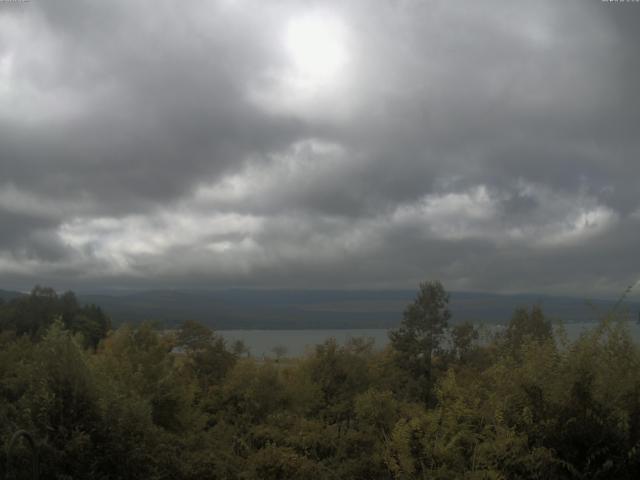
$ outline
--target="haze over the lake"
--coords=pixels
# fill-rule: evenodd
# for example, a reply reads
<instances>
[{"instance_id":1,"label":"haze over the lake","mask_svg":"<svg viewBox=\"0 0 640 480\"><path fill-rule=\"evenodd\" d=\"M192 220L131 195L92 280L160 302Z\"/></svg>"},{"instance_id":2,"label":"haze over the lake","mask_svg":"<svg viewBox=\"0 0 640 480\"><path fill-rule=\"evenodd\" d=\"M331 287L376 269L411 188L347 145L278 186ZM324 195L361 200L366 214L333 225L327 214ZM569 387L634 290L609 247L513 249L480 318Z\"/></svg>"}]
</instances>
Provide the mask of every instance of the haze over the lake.
<instances>
[{"instance_id":1,"label":"haze over the lake","mask_svg":"<svg viewBox=\"0 0 640 480\"><path fill-rule=\"evenodd\" d=\"M0 2L0 288L28 288L37 282L61 288L268 287L325 288L414 288L421 279L440 279L447 289L615 296L640 277L640 4L588 0L482 1L247 1L32 0L28 2Z\"/></svg>"}]
</instances>

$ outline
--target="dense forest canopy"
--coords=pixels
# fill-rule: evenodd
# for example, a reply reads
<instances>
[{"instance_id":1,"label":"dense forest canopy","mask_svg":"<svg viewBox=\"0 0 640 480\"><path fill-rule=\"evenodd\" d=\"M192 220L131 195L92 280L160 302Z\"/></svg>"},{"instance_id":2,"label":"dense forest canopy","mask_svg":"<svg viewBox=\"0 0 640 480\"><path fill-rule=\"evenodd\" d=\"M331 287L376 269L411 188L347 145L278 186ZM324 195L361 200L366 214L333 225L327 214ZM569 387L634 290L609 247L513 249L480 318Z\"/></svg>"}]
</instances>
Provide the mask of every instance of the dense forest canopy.
<instances>
[{"instance_id":1,"label":"dense forest canopy","mask_svg":"<svg viewBox=\"0 0 640 480\"><path fill-rule=\"evenodd\" d=\"M42 478L65 479L437 479L640 478L640 347L631 340L624 323L611 314L603 317L597 327L570 343L560 328L554 329L538 306L516 310L505 330L481 344L474 324L449 325L448 294L439 282L425 282L405 311L400 327L390 333L391 341L386 350L374 350L369 339L355 339L342 346L330 339L302 358L252 358L241 344L227 345L221 337L201 323L185 321L175 333L161 332L148 323L111 328L107 315L97 306L80 306L72 293L58 295L51 289L36 287L30 295L3 302L0 306L0 440L0 477L30 478L30 450L20 442L8 460L6 447L14 432L25 429L36 439ZM442 341L447 331L452 341Z\"/></svg>"},{"instance_id":2,"label":"dense forest canopy","mask_svg":"<svg viewBox=\"0 0 640 480\"><path fill-rule=\"evenodd\" d=\"M28 296L19 296L7 301L0 299L0 331L13 334L18 337L25 335L34 340L43 336L51 325L57 320L70 332L74 334L78 333L82 335L82 344L95 348L100 340L106 336L111 324L109 319L100 307L92 304L88 305L80 305L74 293L69 291L59 296L53 288L36 286L32 290Z\"/></svg>"}]
</instances>

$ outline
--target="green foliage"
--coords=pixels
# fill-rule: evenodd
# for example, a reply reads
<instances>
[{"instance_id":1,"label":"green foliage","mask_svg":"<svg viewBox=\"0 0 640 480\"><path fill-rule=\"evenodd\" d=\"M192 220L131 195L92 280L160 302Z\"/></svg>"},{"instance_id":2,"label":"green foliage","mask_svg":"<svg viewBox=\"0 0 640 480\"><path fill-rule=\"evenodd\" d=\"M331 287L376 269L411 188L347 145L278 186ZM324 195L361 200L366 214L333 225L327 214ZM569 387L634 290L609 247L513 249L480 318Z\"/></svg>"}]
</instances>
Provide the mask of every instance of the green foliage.
<instances>
[{"instance_id":1,"label":"green foliage","mask_svg":"<svg viewBox=\"0 0 640 480\"><path fill-rule=\"evenodd\" d=\"M217 335L209 328L197 322L189 321L183 323L178 332L176 340L176 347L184 349L186 356L186 360L183 365L184 372L193 377L199 382L202 391L206 392L212 386L218 384L233 367L239 357L244 351L241 345L235 345L233 351L228 350L223 338Z\"/></svg>"},{"instance_id":2,"label":"green foliage","mask_svg":"<svg viewBox=\"0 0 640 480\"><path fill-rule=\"evenodd\" d=\"M401 328L392 334L392 345L378 352L367 339L355 339L342 346L330 339L302 358L273 361L246 357L242 346L228 348L220 336L200 324L186 321L177 332L158 332L151 324L129 325L91 339L84 315L95 319L101 315L77 304L72 293L59 296L49 289L35 289L33 295L0 305L3 332L0 336L0 478L4 478L6 443L17 429L30 430L37 440L42 463L42 479L230 479L352 479L634 479L640 477L640 347L632 341L624 323L608 318L574 342L555 334L540 308L517 311L502 336L480 345L476 329L467 323L450 329L450 349L446 351L447 295L439 283L423 283L415 302L407 308ZM18 478L29 478L29 451L18 445L13 460Z\"/></svg>"},{"instance_id":3,"label":"green foliage","mask_svg":"<svg viewBox=\"0 0 640 480\"><path fill-rule=\"evenodd\" d=\"M353 402L356 395L366 389L368 384L368 368L366 358L371 348L357 341L340 348L334 338L322 344L317 346L315 354L306 360L303 365L312 382L319 388L321 402L320 413L324 418L331 422L349 421L353 415Z\"/></svg>"},{"instance_id":4,"label":"green foliage","mask_svg":"<svg viewBox=\"0 0 640 480\"><path fill-rule=\"evenodd\" d=\"M390 332L389 336L395 353L397 364L408 373L411 383L409 392L415 398L429 401L433 380L432 375L433 355L440 352L442 339L448 326L448 321L451 315L448 309L449 296L440 282L435 281L421 283L415 300L404 311L402 323L398 329Z\"/></svg>"},{"instance_id":5,"label":"green foliage","mask_svg":"<svg viewBox=\"0 0 640 480\"><path fill-rule=\"evenodd\" d=\"M298 454L292 449L288 447L280 447L270 444L263 448L259 449L248 458L246 471L239 477L244 480L278 480L282 479L301 480L306 480L312 478L321 478L322 473L318 466L312 461Z\"/></svg>"},{"instance_id":6,"label":"green foliage","mask_svg":"<svg viewBox=\"0 0 640 480\"><path fill-rule=\"evenodd\" d=\"M51 288L36 286L28 296L17 297L5 303L0 303L0 332L10 332L17 336L27 336L34 340L40 338L57 319L61 320L66 328L72 332L82 334L84 345L95 348L98 344L107 334L111 327L110 320L99 307L92 305L80 306L73 292L67 292L60 296Z\"/></svg>"},{"instance_id":7,"label":"green foliage","mask_svg":"<svg viewBox=\"0 0 640 480\"><path fill-rule=\"evenodd\" d=\"M515 311L504 333L504 340L505 346L513 352L518 351L526 341L532 341L542 342L552 337L552 329L551 322L545 319L544 314L540 306L532 306L530 311L524 308L520 308Z\"/></svg>"},{"instance_id":8,"label":"green foliage","mask_svg":"<svg viewBox=\"0 0 640 480\"><path fill-rule=\"evenodd\" d=\"M469 322L467 322L454 326L451 330L451 338L453 350L453 353L456 359L462 361L468 358L474 347L474 344L479 340L479 334L474 325Z\"/></svg>"}]
</instances>

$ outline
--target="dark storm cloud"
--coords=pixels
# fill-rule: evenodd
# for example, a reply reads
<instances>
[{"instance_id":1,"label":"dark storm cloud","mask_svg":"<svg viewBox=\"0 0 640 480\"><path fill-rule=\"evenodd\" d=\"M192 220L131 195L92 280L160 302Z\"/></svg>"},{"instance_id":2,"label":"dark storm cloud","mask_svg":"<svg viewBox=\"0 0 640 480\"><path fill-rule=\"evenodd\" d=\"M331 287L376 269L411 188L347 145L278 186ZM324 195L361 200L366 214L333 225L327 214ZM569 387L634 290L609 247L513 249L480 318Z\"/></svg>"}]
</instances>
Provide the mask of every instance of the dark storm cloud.
<instances>
[{"instance_id":1,"label":"dark storm cloud","mask_svg":"<svg viewBox=\"0 0 640 480\"><path fill-rule=\"evenodd\" d=\"M166 4L119 2L102 3L94 2L61 2L55 5L43 2L35 5L16 20L20 25L44 30L43 39L54 43L46 52L54 56L38 69L29 64L41 59L13 57L19 81L32 82L44 97L68 94L70 102L79 103L51 119L36 103L30 104L36 118L29 127L29 136L14 131L16 120L10 116L4 122L2 143L8 174L18 182L35 183L39 191L85 191L100 199L106 211L111 206L121 211L137 207L136 202L168 201L190 189L194 180L205 175L217 175L252 151L272 150L284 146L299 135L300 125L295 119L276 121L247 104L243 98L243 78L261 65L259 53L249 47L259 39L249 39L247 49L233 28L248 29L252 20L225 29L215 10L207 12L212 20L209 31L202 31L193 17L197 12L176 12ZM42 47L37 40L24 39L36 48Z\"/></svg>"},{"instance_id":2,"label":"dark storm cloud","mask_svg":"<svg viewBox=\"0 0 640 480\"><path fill-rule=\"evenodd\" d=\"M67 286L257 285L406 287L426 277L439 277L454 289L611 293L625 286L640 273L632 251L640 232L640 135L639 58L637 52L640 5L594 1L484 2L403 1L393 2L273 2L231 1L187 3L110 0L42 2L0 6L0 273L9 285L46 281ZM302 49L286 44L287 26L302 18L324 27L336 19L345 30L328 30L328 38L296 38ZM338 45L347 60L321 58L327 44L343 34Z\"/></svg>"}]
</instances>

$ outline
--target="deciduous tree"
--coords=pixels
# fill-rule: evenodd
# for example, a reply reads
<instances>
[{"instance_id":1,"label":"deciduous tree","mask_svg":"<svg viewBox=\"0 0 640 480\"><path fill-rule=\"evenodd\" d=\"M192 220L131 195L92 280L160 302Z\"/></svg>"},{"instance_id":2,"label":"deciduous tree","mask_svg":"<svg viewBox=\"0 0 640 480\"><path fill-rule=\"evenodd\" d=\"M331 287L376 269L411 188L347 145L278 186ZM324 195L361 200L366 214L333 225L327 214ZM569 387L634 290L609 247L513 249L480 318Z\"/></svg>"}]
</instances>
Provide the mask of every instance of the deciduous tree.
<instances>
[{"instance_id":1,"label":"deciduous tree","mask_svg":"<svg viewBox=\"0 0 640 480\"><path fill-rule=\"evenodd\" d=\"M390 332L391 343L395 351L398 364L409 373L413 380L417 383L418 395L427 401L432 381L432 357L439 349L451 315L448 308L449 296L440 281L427 281L420 284L418 293L414 301L405 309L402 322L399 328Z\"/></svg>"}]
</instances>

